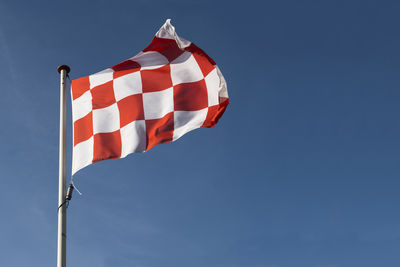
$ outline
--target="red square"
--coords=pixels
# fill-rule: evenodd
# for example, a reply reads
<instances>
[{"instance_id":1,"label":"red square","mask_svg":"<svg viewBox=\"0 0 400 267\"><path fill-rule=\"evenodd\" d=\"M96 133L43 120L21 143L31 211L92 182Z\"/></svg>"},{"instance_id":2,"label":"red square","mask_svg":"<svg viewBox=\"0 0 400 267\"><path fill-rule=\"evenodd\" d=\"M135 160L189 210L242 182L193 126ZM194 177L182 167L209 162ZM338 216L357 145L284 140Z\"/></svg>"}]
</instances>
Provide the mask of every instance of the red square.
<instances>
[{"instance_id":1,"label":"red square","mask_svg":"<svg viewBox=\"0 0 400 267\"><path fill-rule=\"evenodd\" d=\"M142 94L138 94L134 95L131 95L127 97L124 98L117 103L120 114L120 126L121 128L130 123L137 120L144 120L144 114L143 103Z\"/></svg>"},{"instance_id":2,"label":"red square","mask_svg":"<svg viewBox=\"0 0 400 267\"><path fill-rule=\"evenodd\" d=\"M91 89L93 110L94 109L99 109L107 107L115 103L116 103L113 87L113 81L110 81L106 83L95 87Z\"/></svg>"},{"instance_id":3,"label":"red square","mask_svg":"<svg viewBox=\"0 0 400 267\"><path fill-rule=\"evenodd\" d=\"M179 48L175 40L168 39L155 37L150 45L143 50L143 52L152 51L156 51L162 54L163 55L171 62L182 54L184 51Z\"/></svg>"},{"instance_id":4,"label":"red square","mask_svg":"<svg viewBox=\"0 0 400 267\"><path fill-rule=\"evenodd\" d=\"M78 120L73 123L74 130L74 146L75 146L80 143L87 140L92 136L93 136L93 125L92 112L91 112L84 117Z\"/></svg>"},{"instance_id":5,"label":"red square","mask_svg":"<svg viewBox=\"0 0 400 267\"><path fill-rule=\"evenodd\" d=\"M73 79L71 83L72 97L74 101L76 99L85 93L86 91L90 90L90 87L89 76L84 77L80 78L74 80Z\"/></svg>"},{"instance_id":6,"label":"red square","mask_svg":"<svg viewBox=\"0 0 400 267\"><path fill-rule=\"evenodd\" d=\"M208 59L209 58L202 55L195 53L193 53L193 57L194 57L202 72L205 78L213 69L214 71L215 67L212 64Z\"/></svg>"},{"instance_id":7,"label":"red square","mask_svg":"<svg viewBox=\"0 0 400 267\"><path fill-rule=\"evenodd\" d=\"M225 98L223 102L220 102L220 104L209 107L208 110L207 116L202 126L200 127L205 127L212 128L218 121L221 117L225 111L229 103L229 99L227 98Z\"/></svg>"},{"instance_id":8,"label":"red square","mask_svg":"<svg viewBox=\"0 0 400 267\"><path fill-rule=\"evenodd\" d=\"M169 64L160 68L151 70L143 70L139 73L141 73L142 83L142 89L144 93L149 92L161 91L168 88L172 87L172 82L170 72L170 66Z\"/></svg>"},{"instance_id":9,"label":"red square","mask_svg":"<svg viewBox=\"0 0 400 267\"><path fill-rule=\"evenodd\" d=\"M131 60L127 60L114 66L111 68L114 70L113 77L115 79L124 75L129 74L134 72L139 71L141 66L136 62Z\"/></svg>"},{"instance_id":10,"label":"red square","mask_svg":"<svg viewBox=\"0 0 400 267\"><path fill-rule=\"evenodd\" d=\"M94 135L94 143L93 162L109 159L120 158L122 149L120 130L109 133L99 133Z\"/></svg>"},{"instance_id":11,"label":"red square","mask_svg":"<svg viewBox=\"0 0 400 267\"><path fill-rule=\"evenodd\" d=\"M174 115L172 111L163 117L164 118L151 120L146 120L146 132L147 144L146 151L159 144L170 142L172 142L173 138L174 122Z\"/></svg>"},{"instance_id":12,"label":"red square","mask_svg":"<svg viewBox=\"0 0 400 267\"><path fill-rule=\"evenodd\" d=\"M207 59L212 65L216 65L216 64L213 59L206 54L202 49L198 47L193 43L192 42L189 46L184 49L184 50L193 53L191 54L196 54Z\"/></svg>"},{"instance_id":13,"label":"red square","mask_svg":"<svg viewBox=\"0 0 400 267\"><path fill-rule=\"evenodd\" d=\"M206 83L205 83L204 79L197 82L179 84L174 86L173 90L174 98L174 111L194 111L202 109L208 107L208 99Z\"/></svg>"}]
</instances>

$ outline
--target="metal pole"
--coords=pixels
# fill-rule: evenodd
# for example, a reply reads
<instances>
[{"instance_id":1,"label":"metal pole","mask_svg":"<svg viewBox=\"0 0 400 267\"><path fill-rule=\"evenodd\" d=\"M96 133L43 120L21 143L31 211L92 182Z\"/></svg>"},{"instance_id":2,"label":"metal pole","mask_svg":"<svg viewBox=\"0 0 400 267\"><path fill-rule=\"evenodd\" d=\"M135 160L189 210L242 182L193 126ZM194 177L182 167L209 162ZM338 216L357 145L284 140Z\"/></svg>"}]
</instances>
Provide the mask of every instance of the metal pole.
<instances>
[{"instance_id":1,"label":"metal pole","mask_svg":"<svg viewBox=\"0 0 400 267\"><path fill-rule=\"evenodd\" d=\"M70 69L67 65L60 65L57 69L60 74L60 118L59 141L59 194L58 203L59 207L58 212L58 236L57 259L57 267L66 267L66 207L65 203L66 195L66 75L69 73Z\"/></svg>"}]
</instances>

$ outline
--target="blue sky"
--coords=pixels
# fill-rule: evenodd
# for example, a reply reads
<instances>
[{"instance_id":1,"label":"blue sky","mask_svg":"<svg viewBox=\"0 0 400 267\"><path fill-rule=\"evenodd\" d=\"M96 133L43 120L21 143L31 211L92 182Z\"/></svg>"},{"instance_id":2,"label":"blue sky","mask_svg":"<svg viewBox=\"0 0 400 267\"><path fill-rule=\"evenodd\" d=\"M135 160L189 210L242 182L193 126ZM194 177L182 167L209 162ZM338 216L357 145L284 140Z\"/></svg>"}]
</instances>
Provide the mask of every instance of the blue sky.
<instances>
[{"instance_id":1,"label":"blue sky","mask_svg":"<svg viewBox=\"0 0 400 267\"><path fill-rule=\"evenodd\" d=\"M195 130L173 143L157 146L147 153L131 155L124 159L95 163L76 174L75 181L83 196L75 195L68 209L68 266L137 267L349 267L400 266L400 193L400 126L399 122L400 78L400 38L398 33L400 5L399 1L240 1L109 1L14 1L0 0L0 84L1 152L0 237L0 266L56 266L58 170L59 76L55 68L61 64L69 64L72 78L89 75L127 59L147 46L165 19L170 18L178 33L203 49L217 62L227 81L231 104L216 128ZM68 162L71 169L71 115L69 102Z\"/></svg>"}]
</instances>

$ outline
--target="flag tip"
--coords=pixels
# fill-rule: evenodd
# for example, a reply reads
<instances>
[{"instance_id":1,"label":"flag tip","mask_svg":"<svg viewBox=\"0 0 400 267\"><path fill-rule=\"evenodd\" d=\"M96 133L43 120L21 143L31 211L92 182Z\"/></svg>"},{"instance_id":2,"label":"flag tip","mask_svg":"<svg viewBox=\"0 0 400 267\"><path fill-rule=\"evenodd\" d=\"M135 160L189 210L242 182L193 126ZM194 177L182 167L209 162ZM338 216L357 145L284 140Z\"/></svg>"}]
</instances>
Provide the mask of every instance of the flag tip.
<instances>
[{"instance_id":1,"label":"flag tip","mask_svg":"<svg viewBox=\"0 0 400 267\"><path fill-rule=\"evenodd\" d=\"M57 67L57 70L60 74L62 69L63 71L63 69L66 70L67 75L70 71L70 67L66 65L61 65Z\"/></svg>"}]
</instances>

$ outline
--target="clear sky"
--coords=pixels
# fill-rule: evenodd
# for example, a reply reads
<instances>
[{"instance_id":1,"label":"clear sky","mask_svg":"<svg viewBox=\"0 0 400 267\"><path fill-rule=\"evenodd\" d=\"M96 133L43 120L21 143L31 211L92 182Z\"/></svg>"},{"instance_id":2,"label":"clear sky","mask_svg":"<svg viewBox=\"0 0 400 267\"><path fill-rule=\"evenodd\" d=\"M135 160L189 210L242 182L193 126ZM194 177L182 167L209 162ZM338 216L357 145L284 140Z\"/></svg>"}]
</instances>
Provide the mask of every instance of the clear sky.
<instances>
[{"instance_id":1,"label":"clear sky","mask_svg":"<svg viewBox=\"0 0 400 267\"><path fill-rule=\"evenodd\" d=\"M56 263L58 171L59 79L56 69L59 64L69 64L72 79L92 74L129 58L147 46L165 19L170 18L178 33L203 49L217 62L227 81L231 104L217 126L211 129L195 130L175 142L158 146L147 153L130 155L126 158L96 163L77 173L75 181L83 196L75 194L68 210L68 266L81 267L329 267L400 267L400 118L400 35L400 1L330 1L210 1L155 0L121 1L16 1L0 0L0 113L1 125L0 182L0 266L54 267ZM71 112L68 98L68 174L71 167Z\"/></svg>"}]
</instances>

